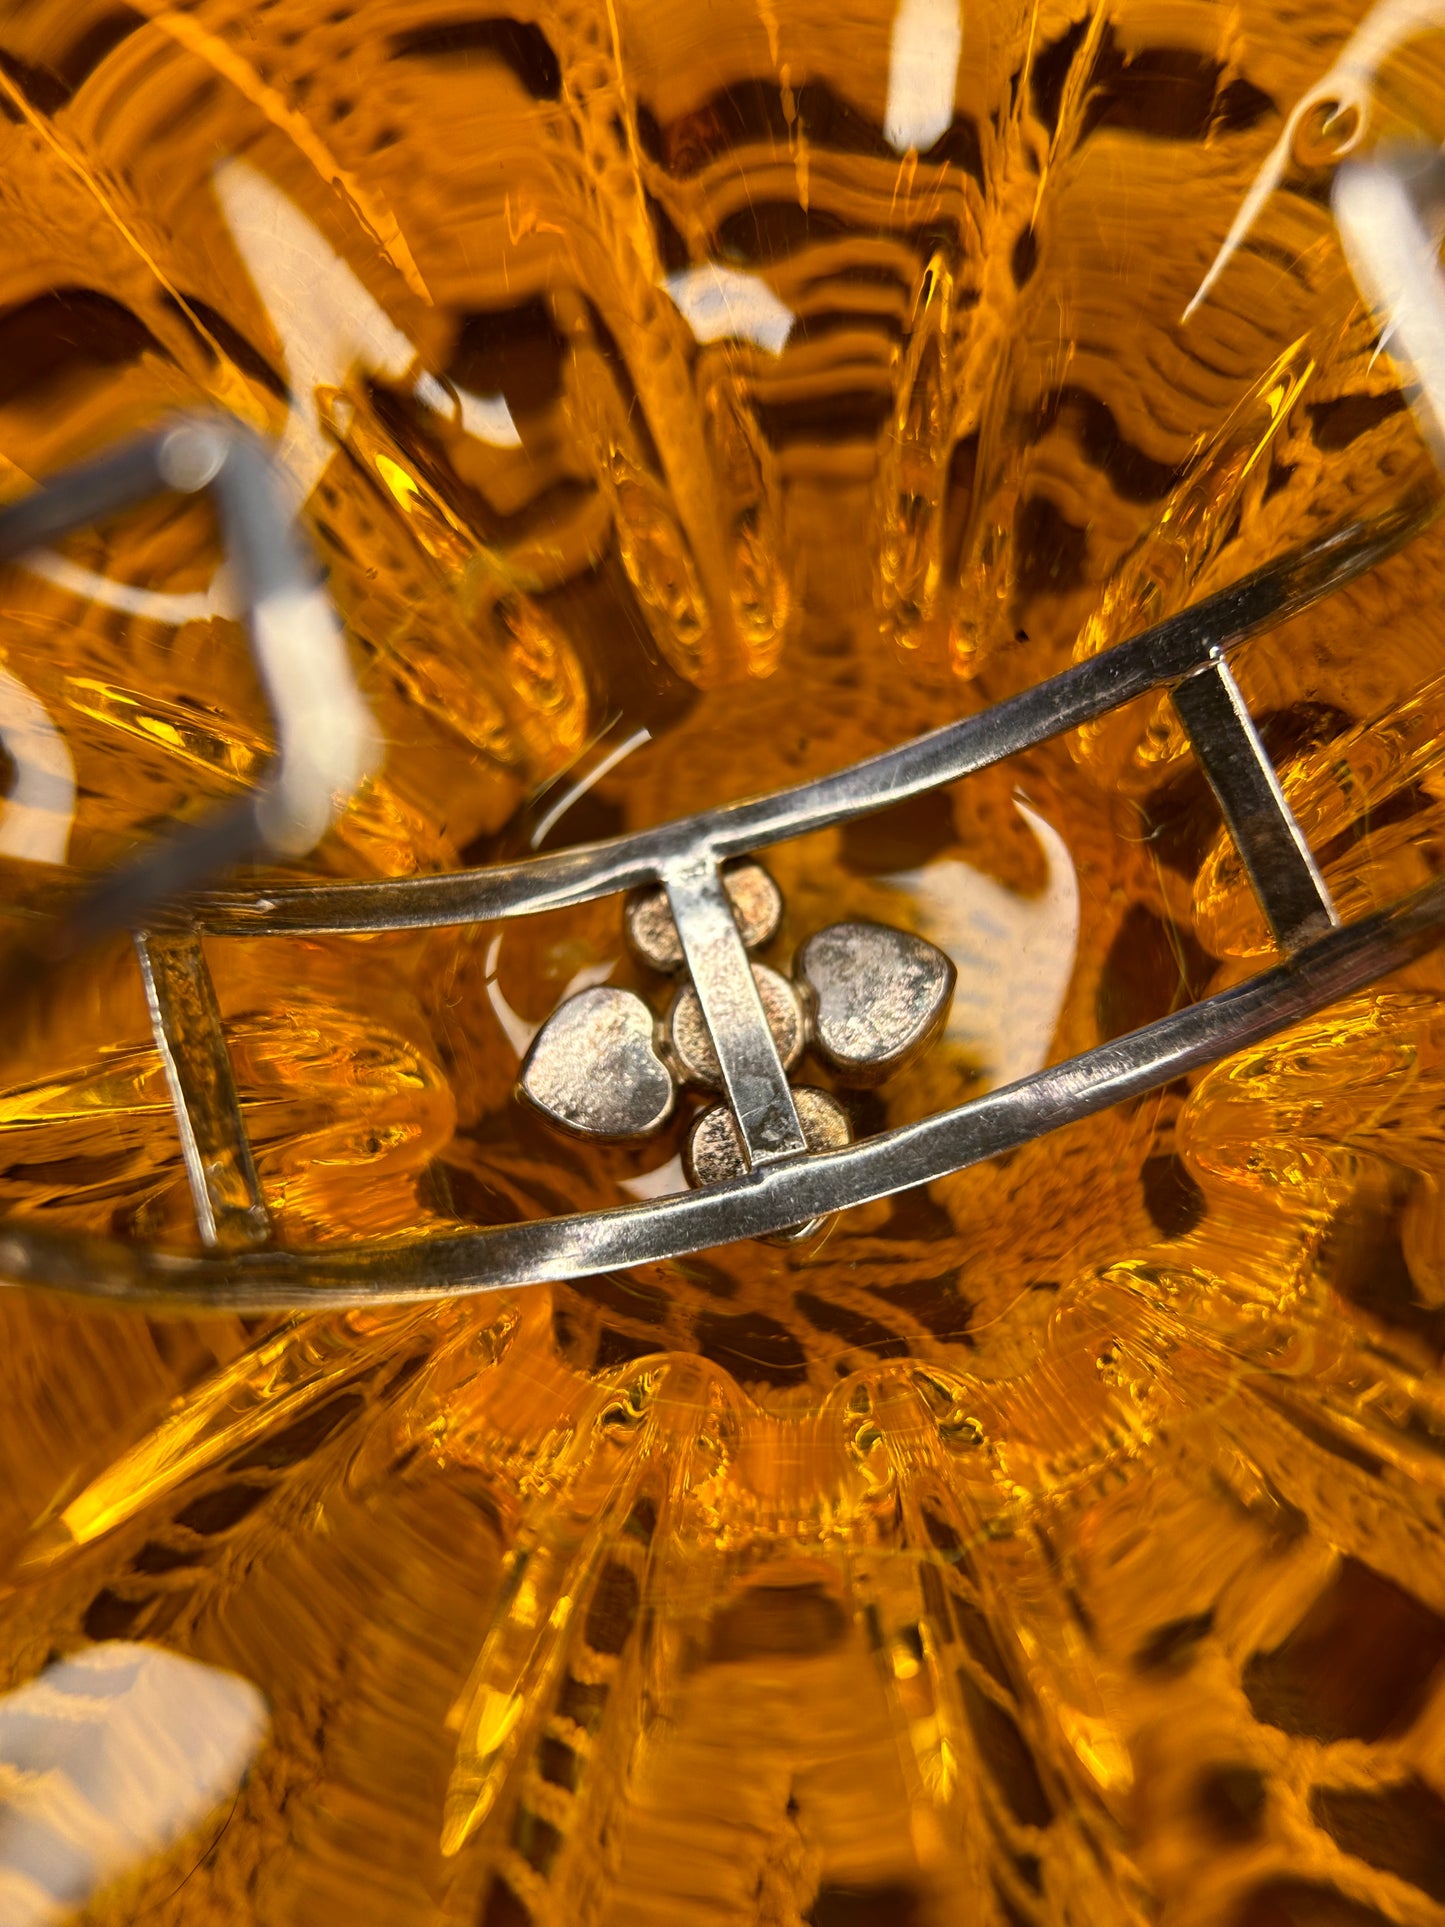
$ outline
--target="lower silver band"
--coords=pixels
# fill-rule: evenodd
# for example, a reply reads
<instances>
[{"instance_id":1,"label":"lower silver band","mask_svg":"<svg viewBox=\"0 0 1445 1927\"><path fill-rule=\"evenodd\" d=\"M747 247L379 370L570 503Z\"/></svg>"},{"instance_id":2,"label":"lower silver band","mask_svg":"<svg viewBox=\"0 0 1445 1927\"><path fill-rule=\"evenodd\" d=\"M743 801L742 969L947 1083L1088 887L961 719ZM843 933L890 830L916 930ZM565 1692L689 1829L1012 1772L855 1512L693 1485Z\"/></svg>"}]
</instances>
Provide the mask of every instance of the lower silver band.
<instances>
[{"instance_id":1,"label":"lower silver band","mask_svg":"<svg viewBox=\"0 0 1445 1927\"><path fill-rule=\"evenodd\" d=\"M272 1249L231 1256L185 1256L44 1232L13 1221L0 1239L0 1278L12 1284L38 1286L113 1305L176 1312L266 1312L420 1302L559 1280L675 1257L742 1238L763 1236L827 1213L890 1195L976 1164L1261 1041L1426 953L1445 936L1444 880L1377 915L1335 930L1276 968L1130 1034L950 1111L836 1151L778 1160L734 1181L672 1198L596 1212L425 1238L296 1252Z\"/></svg>"}]
</instances>

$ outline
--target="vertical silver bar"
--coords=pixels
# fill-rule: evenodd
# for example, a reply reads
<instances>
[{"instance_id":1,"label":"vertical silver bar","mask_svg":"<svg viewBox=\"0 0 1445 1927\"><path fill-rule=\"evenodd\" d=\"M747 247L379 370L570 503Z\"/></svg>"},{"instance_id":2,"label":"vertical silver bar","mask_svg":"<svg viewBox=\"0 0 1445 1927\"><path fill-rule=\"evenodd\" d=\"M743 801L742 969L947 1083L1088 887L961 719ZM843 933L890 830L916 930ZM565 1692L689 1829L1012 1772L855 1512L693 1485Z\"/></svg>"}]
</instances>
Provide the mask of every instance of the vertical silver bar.
<instances>
[{"instance_id":1,"label":"vertical silver bar","mask_svg":"<svg viewBox=\"0 0 1445 1927\"><path fill-rule=\"evenodd\" d=\"M750 1167L807 1150L792 1095L762 1005L744 944L734 921L715 858L709 852L668 866L662 876L683 952L721 1070L724 1087Z\"/></svg>"},{"instance_id":2,"label":"vertical silver bar","mask_svg":"<svg viewBox=\"0 0 1445 1927\"><path fill-rule=\"evenodd\" d=\"M134 938L154 1034L180 1130L181 1144L202 1240L209 1249L230 1253L269 1243L271 1225L245 1130L212 984L198 937L193 933L137 932Z\"/></svg>"},{"instance_id":3,"label":"vertical silver bar","mask_svg":"<svg viewBox=\"0 0 1445 1927\"><path fill-rule=\"evenodd\" d=\"M1176 685L1171 696L1195 753L1213 789L1265 915L1282 951L1292 951L1328 932L1339 920L1323 879L1285 797L1234 678L1221 659Z\"/></svg>"}]
</instances>

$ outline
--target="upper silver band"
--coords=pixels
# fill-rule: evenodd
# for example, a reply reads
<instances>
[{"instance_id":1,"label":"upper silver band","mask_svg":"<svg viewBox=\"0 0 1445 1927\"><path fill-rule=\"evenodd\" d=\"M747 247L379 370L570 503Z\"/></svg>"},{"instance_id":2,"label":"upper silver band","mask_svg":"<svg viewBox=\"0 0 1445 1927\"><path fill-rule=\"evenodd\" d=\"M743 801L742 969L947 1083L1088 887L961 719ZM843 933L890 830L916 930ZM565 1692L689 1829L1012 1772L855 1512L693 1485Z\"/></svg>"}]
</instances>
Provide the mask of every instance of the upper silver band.
<instances>
[{"instance_id":1,"label":"upper silver band","mask_svg":"<svg viewBox=\"0 0 1445 1927\"><path fill-rule=\"evenodd\" d=\"M726 858L888 805L974 772L1162 686L1175 692L1258 631L1299 611L1391 553L1429 519L1429 508L1409 507L1290 555L1151 631L1002 704L815 783L648 831L521 863L445 876L209 894L168 920L183 950L151 957L152 1002L177 1104L212 1103L215 1117L191 1120L198 1216L213 1249L196 1257L47 1233L15 1220L0 1231L0 1277L120 1305L252 1312L418 1301L575 1277L768 1234L959 1171L1255 1043L1424 953L1445 934L1445 881L1356 924L1332 928L1333 907L1232 683L1218 675L1184 691L1179 710L1283 945L1303 945L1276 968L1131 1034L944 1113L831 1152L808 1153L716 868ZM753 1169L744 1176L679 1196L532 1222L299 1251L253 1247L269 1237L212 1004L207 1004L196 932L253 936L414 928L495 919L564 906L661 879L665 884Z\"/></svg>"}]
</instances>

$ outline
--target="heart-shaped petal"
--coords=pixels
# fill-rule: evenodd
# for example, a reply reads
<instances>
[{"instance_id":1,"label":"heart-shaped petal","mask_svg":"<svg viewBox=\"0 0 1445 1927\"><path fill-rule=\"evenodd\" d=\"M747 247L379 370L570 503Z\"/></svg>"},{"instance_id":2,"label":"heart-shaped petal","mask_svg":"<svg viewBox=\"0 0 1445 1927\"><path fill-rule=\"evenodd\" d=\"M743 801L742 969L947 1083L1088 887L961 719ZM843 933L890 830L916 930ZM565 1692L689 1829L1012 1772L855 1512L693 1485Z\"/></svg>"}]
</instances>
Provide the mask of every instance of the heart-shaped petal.
<instances>
[{"instance_id":1,"label":"heart-shaped petal","mask_svg":"<svg viewBox=\"0 0 1445 1927\"><path fill-rule=\"evenodd\" d=\"M957 976L952 962L939 948L916 936L887 926L860 921L834 924L815 934L801 949L794 970L812 1000L815 1043L821 1055L852 1083L871 1083L881 1079L933 1036L946 1017Z\"/></svg>"},{"instance_id":2,"label":"heart-shaped petal","mask_svg":"<svg viewBox=\"0 0 1445 1927\"><path fill-rule=\"evenodd\" d=\"M551 1121L575 1135L592 1139L618 1140L645 1137L659 1128L671 1113L675 1094L672 1076L654 1048L654 1018L648 1006L634 993L602 985L582 991L562 1004L538 1033L522 1067L518 1083L521 1094Z\"/></svg>"}]
</instances>

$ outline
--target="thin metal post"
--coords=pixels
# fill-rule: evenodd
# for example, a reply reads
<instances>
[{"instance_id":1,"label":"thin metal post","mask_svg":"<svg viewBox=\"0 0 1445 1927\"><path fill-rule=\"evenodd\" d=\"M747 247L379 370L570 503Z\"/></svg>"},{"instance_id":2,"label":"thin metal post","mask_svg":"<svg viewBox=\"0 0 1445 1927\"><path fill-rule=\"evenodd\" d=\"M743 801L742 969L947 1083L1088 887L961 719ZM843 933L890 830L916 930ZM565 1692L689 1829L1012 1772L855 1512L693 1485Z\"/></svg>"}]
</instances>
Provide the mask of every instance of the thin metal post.
<instances>
[{"instance_id":1,"label":"thin metal post","mask_svg":"<svg viewBox=\"0 0 1445 1927\"><path fill-rule=\"evenodd\" d=\"M210 973L198 937L193 933L136 932L135 940L152 1026L180 1131L182 1150L203 1243L213 1251L234 1254L269 1243L272 1229L241 1112Z\"/></svg>"},{"instance_id":2,"label":"thin metal post","mask_svg":"<svg viewBox=\"0 0 1445 1927\"><path fill-rule=\"evenodd\" d=\"M1291 952L1327 933L1339 923L1328 890L1288 803L1232 673L1221 658L1175 687L1171 697L1199 762L1214 791L1261 906L1282 951Z\"/></svg>"}]
</instances>

